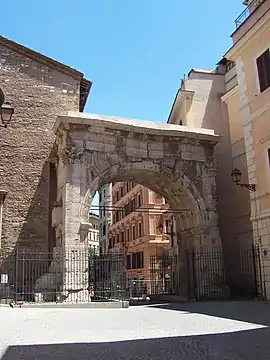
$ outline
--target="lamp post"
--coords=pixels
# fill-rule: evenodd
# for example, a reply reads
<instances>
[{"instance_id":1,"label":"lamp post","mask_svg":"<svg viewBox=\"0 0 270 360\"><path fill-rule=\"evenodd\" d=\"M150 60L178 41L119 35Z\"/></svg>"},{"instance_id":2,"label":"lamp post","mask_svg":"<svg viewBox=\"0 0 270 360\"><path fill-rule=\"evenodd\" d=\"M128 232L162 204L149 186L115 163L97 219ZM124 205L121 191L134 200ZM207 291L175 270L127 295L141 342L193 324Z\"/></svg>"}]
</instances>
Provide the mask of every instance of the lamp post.
<instances>
[{"instance_id":1,"label":"lamp post","mask_svg":"<svg viewBox=\"0 0 270 360\"><path fill-rule=\"evenodd\" d=\"M232 172L231 175L232 181L237 185L246 188L251 192L255 192L256 190L256 185L254 184L246 184L240 183L242 175L241 171L239 169L235 168Z\"/></svg>"},{"instance_id":2,"label":"lamp post","mask_svg":"<svg viewBox=\"0 0 270 360\"><path fill-rule=\"evenodd\" d=\"M9 102L5 102L4 99L4 95L1 89L0 90L0 110L1 120L0 127L2 127L6 128L10 122L13 114L14 112L14 107L13 109Z\"/></svg>"}]
</instances>

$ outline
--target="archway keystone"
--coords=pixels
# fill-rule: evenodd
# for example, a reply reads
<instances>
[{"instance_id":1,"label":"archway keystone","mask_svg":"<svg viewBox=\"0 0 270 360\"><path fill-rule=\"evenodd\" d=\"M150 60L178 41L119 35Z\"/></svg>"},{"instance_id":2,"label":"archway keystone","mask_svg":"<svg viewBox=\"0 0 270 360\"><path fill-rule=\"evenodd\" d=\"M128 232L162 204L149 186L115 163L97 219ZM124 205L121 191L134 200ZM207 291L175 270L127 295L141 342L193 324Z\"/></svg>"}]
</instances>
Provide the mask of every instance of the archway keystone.
<instances>
[{"instance_id":1,"label":"archway keystone","mask_svg":"<svg viewBox=\"0 0 270 360\"><path fill-rule=\"evenodd\" d=\"M175 213L178 235L186 236L187 242L183 241L183 247L182 252L188 247L212 246L221 244L217 225L216 200L215 190L216 182L216 165L214 157L214 146L219 142L219 138L212 130L200 129L192 129L182 126L167 124L158 124L130 119L78 113L70 113L65 116L59 116L54 127L57 139L57 156L58 192L57 201L62 204L61 210L53 209L53 223L57 230L58 237L56 246L65 249L86 247L86 234L89 228L88 219L88 214L93 196L100 187L107 183L121 181L130 181L142 184L165 198ZM183 219L181 211L183 208L191 210L188 218ZM67 292L74 293L72 285L64 282L64 287ZM85 284L80 285L78 292L85 292ZM72 272L70 264L66 264L66 273Z\"/></svg>"}]
</instances>

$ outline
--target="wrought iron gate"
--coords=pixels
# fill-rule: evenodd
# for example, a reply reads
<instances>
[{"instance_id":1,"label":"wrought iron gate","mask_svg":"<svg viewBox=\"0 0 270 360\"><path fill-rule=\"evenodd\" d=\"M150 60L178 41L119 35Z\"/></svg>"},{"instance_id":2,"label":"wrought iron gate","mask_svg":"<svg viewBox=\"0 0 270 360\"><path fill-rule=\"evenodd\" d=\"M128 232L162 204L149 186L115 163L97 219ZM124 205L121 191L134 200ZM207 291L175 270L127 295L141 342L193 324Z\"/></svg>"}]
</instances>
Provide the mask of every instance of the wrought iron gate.
<instances>
[{"instance_id":1,"label":"wrought iron gate","mask_svg":"<svg viewBox=\"0 0 270 360\"><path fill-rule=\"evenodd\" d=\"M184 270L187 283L187 289L189 298L193 298L197 300L240 298L265 298L265 294L263 278L261 271L261 252L259 246L252 246L236 249L231 256L235 256L237 266L234 269L234 281L231 282L224 266L222 247L194 249L186 251L186 256L181 256L177 254L171 255L167 252L161 257L152 256L150 262L151 294L181 295L181 282L183 279L182 273Z\"/></svg>"},{"instance_id":2,"label":"wrought iron gate","mask_svg":"<svg viewBox=\"0 0 270 360\"><path fill-rule=\"evenodd\" d=\"M127 298L127 292L125 278L125 258L124 254L106 254L98 255L92 253L89 257L89 291L92 296L92 300L98 301L111 300L121 300Z\"/></svg>"}]
</instances>

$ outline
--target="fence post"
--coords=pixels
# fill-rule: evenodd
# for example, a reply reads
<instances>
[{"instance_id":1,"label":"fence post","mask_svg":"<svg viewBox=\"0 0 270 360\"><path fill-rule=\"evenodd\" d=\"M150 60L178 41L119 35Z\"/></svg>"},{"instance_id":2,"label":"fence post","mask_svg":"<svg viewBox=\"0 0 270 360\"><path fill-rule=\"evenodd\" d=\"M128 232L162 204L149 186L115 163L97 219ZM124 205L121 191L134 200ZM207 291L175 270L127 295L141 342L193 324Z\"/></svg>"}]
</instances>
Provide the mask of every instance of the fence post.
<instances>
[{"instance_id":1,"label":"fence post","mask_svg":"<svg viewBox=\"0 0 270 360\"><path fill-rule=\"evenodd\" d=\"M18 299L17 300L18 288L18 260L19 262L18 258L19 254L18 253L18 247L16 247L15 250L15 269L14 284L15 282L14 287L14 299L15 303L16 303Z\"/></svg>"},{"instance_id":2,"label":"fence post","mask_svg":"<svg viewBox=\"0 0 270 360\"><path fill-rule=\"evenodd\" d=\"M252 244L252 261L254 274L255 296L258 297L258 289L257 272L256 259L255 246L256 245Z\"/></svg>"},{"instance_id":3,"label":"fence post","mask_svg":"<svg viewBox=\"0 0 270 360\"><path fill-rule=\"evenodd\" d=\"M193 279L193 283L194 295L196 299L197 301L198 299L197 279L196 272L195 255L195 251L196 250L192 249L192 265Z\"/></svg>"},{"instance_id":4,"label":"fence post","mask_svg":"<svg viewBox=\"0 0 270 360\"><path fill-rule=\"evenodd\" d=\"M187 273L188 289L188 297L189 299L192 298L191 287L192 286L191 282L190 265L189 256L189 252L190 251L186 250L186 259L187 269Z\"/></svg>"}]
</instances>

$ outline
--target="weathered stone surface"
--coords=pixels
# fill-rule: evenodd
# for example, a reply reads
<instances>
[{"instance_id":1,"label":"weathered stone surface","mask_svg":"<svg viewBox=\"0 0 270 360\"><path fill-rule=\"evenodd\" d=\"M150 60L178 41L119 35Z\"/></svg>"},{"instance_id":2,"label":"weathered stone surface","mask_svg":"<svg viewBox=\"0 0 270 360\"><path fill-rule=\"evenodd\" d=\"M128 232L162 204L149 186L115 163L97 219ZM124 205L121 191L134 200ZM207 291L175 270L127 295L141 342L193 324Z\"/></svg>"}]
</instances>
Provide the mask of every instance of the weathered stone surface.
<instances>
[{"instance_id":1,"label":"weathered stone surface","mask_svg":"<svg viewBox=\"0 0 270 360\"><path fill-rule=\"evenodd\" d=\"M65 113L70 110L79 110L80 85L80 78L82 74L73 70L72 76L62 72L60 63L59 70L51 66L51 60L39 54L33 55L33 52L0 37L0 78L1 88L5 95L5 101L9 101L15 109L11 124L5 129L0 129L0 151L1 155L0 172L0 188L7 190L7 196L4 205L2 240L2 248L9 252L16 243L26 246L34 245L47 248L51 237L50 230L50 207L52 206L50 198L52 189L50 185L50 161L55 140L55 136L52 130L57 114ZM58 179L61 184L65 175L59 175ZM26 54L27 50L32 56ZM77 73L77 77L73 74Z\"/></svg>"},{"instance_id":2,"label":"weathered stone surface","mask_svg":"<svg viewBox=\"0 0 270 360\"><path fill-rule=\"evenodd\" d=\"M65 116L59 116L54 127L57 137L59 164L63 178L59 187L57 197L63 201L61 224L55 226L65 230L62 234L62 245L76 248L78 244L85 245L85 237L80 229L81 224L87 221L89 208L94 195L101 186L107 183L121 181L134 181L147 187L166 198L174 212L177 219L176 226L178 234L183 233L187 241L181 245L187 247L220 245L220 239L217 226L216 203L214 191L216 171L216 165L214 159L214 146L220 139L210 130L196 130L173 125L163 125L147 122L116 118L89 114L71 113ZM190 216L184 218L180 217L181 209L190 210ZM73 293L82 290L75 288L67 290ZM67 275L71 270L67 263L66 270ZM72 283L64 286L72 287Z\"/></svg>"}]
</instances>

